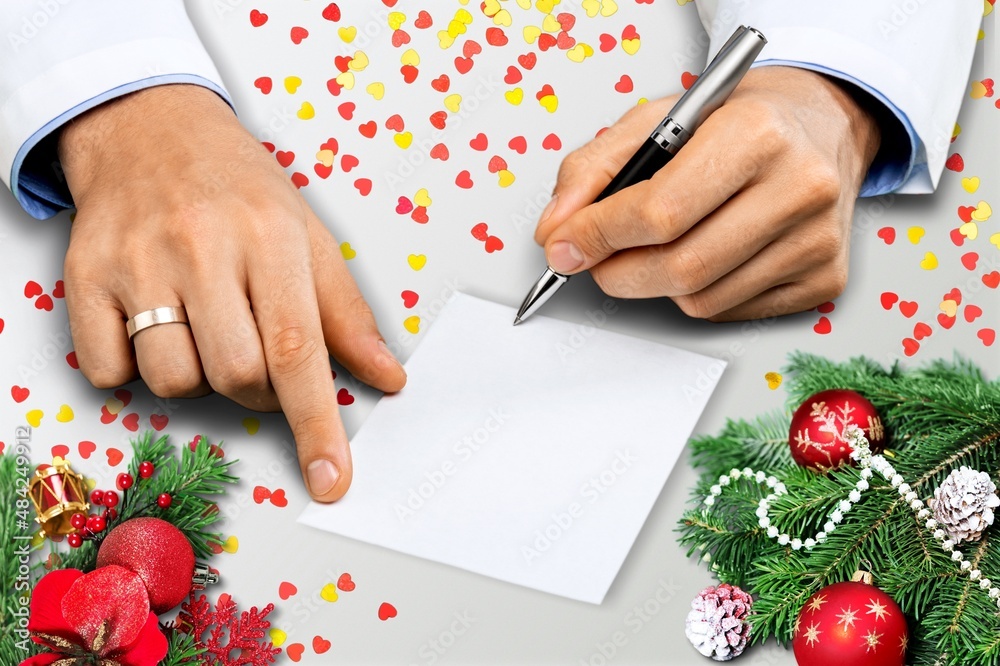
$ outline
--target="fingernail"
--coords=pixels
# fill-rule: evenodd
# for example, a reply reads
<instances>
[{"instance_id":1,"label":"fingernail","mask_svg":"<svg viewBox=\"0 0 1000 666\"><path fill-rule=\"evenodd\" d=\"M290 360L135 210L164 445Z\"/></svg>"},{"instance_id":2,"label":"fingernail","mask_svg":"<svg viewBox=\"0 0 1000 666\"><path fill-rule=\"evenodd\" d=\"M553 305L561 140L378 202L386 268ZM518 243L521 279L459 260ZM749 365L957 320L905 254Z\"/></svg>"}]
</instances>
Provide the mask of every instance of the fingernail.
<instances>
[{"instance_id":1,"label":"fingernail","mask_svg":"<svg viewBox=\"0 0 1000 666\"><path fill-rule=\"evenodd\" d=\"M550 248L547 254L548 262L551 268L558 272L563 273L570 272L576 269L584 263L584 256L575 245L567 241L556 241Z\"/></svg>"},{"instance_id":2,"label":"fingernail","mask_svg":"<svg viewBox=\"0 0 1000 666\"><path fill-rule=\"evenodd\" d=\"M313 496L318 497L325 495L332 489L339 479L339 473L336 466L330 461L319 459L308 464L307 471L307 480L310 492Z\"/></svg>"},{"instance_id":3,"label":"fingernail","mask_svg":"<svg viewBox=\"0 0 1000 666\"><path fill-rule=\"evenodd\" d=\"M543 223L550 217L556 206L557 202L558 194L553 194L551 199L543 210L540 218L539 223Z\"/></svg>"},{"instance_id":4,"label":"fingernail","mask_svg":"<svg viewBox=\"0 0 1000 666\"><path fill-rule=\"evenodd\" d=\"M388 348L384 340L380 339L378 342L378 346L383 357L389 361L394 365L398 366L402 369L402 365L400 362L392 353Z\"/></svg>"}]
</instances>

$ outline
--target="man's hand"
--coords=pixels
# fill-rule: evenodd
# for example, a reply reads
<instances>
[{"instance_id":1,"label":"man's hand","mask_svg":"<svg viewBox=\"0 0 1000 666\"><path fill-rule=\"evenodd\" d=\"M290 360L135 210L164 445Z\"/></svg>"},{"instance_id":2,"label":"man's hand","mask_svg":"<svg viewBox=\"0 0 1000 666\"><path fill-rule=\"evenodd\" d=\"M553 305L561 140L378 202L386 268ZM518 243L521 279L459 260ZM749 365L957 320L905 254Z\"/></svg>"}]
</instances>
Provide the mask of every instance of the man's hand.
<instances>
[{"instance_id":1,"label":"man's hand","mask_svg":"<svg viewBox=\"0 0 1000 666\"><path fill-rule=\"evenodd\" d=\"M598 285L609 295L628 298L670 296L687 315L718 321L767 317L808 309L840 295L847 281L850 222L857 193L880 143L877 123L842 87L822 75L800 69L772 66L751 70L725 105L709 117L685 147L649 181L632 186L596 204L590 204L668 112L677 97L650 102L630 111L614 126L563 160L552 202L541 218L534 238L545 247L548 264L559 273L573 274L589 269Z\"/></svg>"},{"instance_id":2,"label":"man's hand","mask_svg":"<svg viewBox=\"0 0 1000 666\"><path fill-rule=\"evenodd\" d=\"M372 315L346 267L338 245L265 149L240 126L230 108L214 93L198 86L168 85L137 92L94 109L67 126L60 135L59 154L77 209L65 265L66 299L80 370L95 387L110 388L132 380L138 371L154 393L162 397L193 397L215 390L254 410L284 410L296 442L300 464L312 498L333 502L345 493L353 477L349 445L339 416L328 350L358 378L386 392L398 391L405 383L405 372L385 346ZM160 306L185 306L190 324L162 324L138 332L130 345L124 318Z\"/></svg>"}]
</instances>

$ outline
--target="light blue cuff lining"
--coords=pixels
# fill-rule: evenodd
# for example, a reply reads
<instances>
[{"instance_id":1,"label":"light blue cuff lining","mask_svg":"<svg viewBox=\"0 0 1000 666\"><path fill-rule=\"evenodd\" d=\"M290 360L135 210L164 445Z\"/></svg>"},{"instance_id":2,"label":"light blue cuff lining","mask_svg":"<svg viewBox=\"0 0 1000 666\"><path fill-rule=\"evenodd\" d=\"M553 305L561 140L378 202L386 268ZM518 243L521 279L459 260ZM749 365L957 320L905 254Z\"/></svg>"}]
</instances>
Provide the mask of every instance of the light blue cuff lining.
<instances>
[{"instance_id":1,"label":"light blue cuff lining","mask_svg":"<svg viewBox=\"0 0 1000 666\"><path fill-rule=\"evenodd\" d=\"M181 83L195 84L213 90L233 109L233 104L227 92L216 83L199 75L179 73L153 76L124 84L89 99L53 118L29 137L19 149L12 164L10 181L11 189L23 209L36 219L48 219L62 210L73 206L72 198L60 172L55 169L47 169L42 173L21 172L21 168L29 154L41 141L73 118L109 100L143 89L159 85ZM55 167L57 156L53 155L44 162Z\"/></svg>"}]
</instances>

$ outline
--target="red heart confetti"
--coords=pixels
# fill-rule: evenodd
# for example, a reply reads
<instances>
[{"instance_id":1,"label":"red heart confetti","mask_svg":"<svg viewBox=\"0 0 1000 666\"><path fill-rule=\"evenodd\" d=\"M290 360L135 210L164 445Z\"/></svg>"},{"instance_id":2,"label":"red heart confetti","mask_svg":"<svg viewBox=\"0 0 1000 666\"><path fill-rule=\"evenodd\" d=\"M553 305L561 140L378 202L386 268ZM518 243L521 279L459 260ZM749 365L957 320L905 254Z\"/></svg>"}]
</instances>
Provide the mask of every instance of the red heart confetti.
<instances>
[{"instance_id":1,"label":"red heart confetti","mask_svg":"<svg viewBox=\"0 0 1000 666\"><path fill-rule=\"evenodd\" d=\"M338 579L337 584L337 588L345 592L355 591L356 585L349 573L343 573Z\"/></svg>"},{"instance_id":2,"label":"red heart confetti","mask_svg":"<svg viewBox=\"0 0 1000 666\"><path fill-rule=\"evenodd\" d=\"M279 584L278 593L281 600L286 600L297 593L297 587L293 584L287 581L283 581Z\"/></svg>"}]
</instances>

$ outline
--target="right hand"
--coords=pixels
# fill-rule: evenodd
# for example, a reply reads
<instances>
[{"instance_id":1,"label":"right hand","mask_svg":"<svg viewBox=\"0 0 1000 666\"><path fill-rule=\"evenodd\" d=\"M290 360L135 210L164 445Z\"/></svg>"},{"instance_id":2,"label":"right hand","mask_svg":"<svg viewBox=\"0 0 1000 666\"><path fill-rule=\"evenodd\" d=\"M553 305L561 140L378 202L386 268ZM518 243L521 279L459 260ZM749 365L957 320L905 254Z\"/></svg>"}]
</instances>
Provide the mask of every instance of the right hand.
<instances>
[{"instance_id":1,"label":"right hand","mask_svg":"<svg viewBox=\"0 0 1000 666\"><path fill-rule=\"evenodd\" d=\"M65 126L59 140L60 159L77 208L65 264L66 301L80 370L96 388L112 388L141 375L154 394L165 398L201 396L214 390L253 410L283 410L293 432L301 469L311 496L324 503L341 498L351 483L352 467L348 441L339 415L328 350L355 376L381 390L394 393L405 385L405 372L386 347L371 312L348 271L338 245L267 151L239 123L229 107L212 91L193 85L165 85L136 92L99 106ZM162 324L138 332L130 345L125 328L126 317L160 306L185 306L190 324Z\"/></svg>"}]
</instances>

